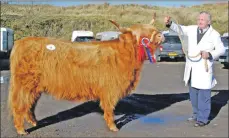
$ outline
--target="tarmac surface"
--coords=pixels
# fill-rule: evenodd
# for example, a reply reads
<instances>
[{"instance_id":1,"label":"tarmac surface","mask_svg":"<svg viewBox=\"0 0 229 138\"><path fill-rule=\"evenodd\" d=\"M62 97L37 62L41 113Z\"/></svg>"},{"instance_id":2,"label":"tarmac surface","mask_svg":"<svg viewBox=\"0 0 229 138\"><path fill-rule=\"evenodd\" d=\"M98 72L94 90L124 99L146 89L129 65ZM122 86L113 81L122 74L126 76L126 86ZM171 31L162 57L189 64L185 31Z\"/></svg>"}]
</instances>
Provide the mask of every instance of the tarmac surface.
<instances>
[{"instance_id":1,"label":"tarmac surface","mask_svg":"<svg viewBox=\"0 0 229 138\"><path fill-rule=\"evenodd\" d=\"M25 124L25 127L30 134L22 137L228 137L228 101L229 97L228 82L228 69L224 69L220 63L216 62L214 68L215 76L218 82L218 84L212 89L212 109L210 117L210 123L206 126L199 128L194 127L194 123L186 122L187 118L191 116L192 110L191 104L189 100L188 87L184 86L183 78L184 66L184 62L161 62L153 64L145 62L140 82L136 90L130 95L121 100L116 107L115 112L115 123L120 130L117 132L113 132L109 131L103 118L103 114L99 106L99 103L95 101L91 101L82 103L75 103L63 100L56 100L49 95L43 94L39 100L35 109L35 114L38 121L38 126L33 128L30 124ZM1 76L4 76L4 82L1 83L1 137L18 137L11 118L7 118L8 114L7 106L9 71L1 71Z\"/></svg>"}]
</instances>

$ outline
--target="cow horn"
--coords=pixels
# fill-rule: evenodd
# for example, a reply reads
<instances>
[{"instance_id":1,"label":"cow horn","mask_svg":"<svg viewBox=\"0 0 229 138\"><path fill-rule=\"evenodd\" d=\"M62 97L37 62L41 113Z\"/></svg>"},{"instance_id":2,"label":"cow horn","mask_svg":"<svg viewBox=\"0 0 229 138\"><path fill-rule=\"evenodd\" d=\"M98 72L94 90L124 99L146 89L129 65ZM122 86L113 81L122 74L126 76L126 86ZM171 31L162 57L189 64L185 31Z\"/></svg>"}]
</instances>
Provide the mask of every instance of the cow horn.
<instances>
[{"instance_id":1,"label":"cow horn","mask_svg":"<svg viewBox=\"0 0 229 138\"><path fill-rule=\"evenodd\" d=\"M119 26L121 25L118 25L115 21L111 20L109 20L111 23L115 25L115 26L120 32L124 33L130 31L132 30L129 28L124 28Z\"/></svg>"},{"instance_id":2,"label":"cow horn","mask_svg":"<svg viewBox=\"0 0 229 138\"><path fill-rule=\"evenodd\" d=\"M154 31L151 36L150 41L151 42L153 42L155 34L156 34L156 31Z\"/></svg>"},{"instance_id":3,"label":"cow horn","mask_svg":"<svg viewBox=\"0 0 229 138\"><path fill-rule=\"evenodd\" d=\"M114 21L112 20L108 20L113 24L114 24L117 29L120 30L120 26Z\"/></svg>"},{"instance_id":4,"label":"cow horn","mask_svg":"<svg viewBox=\"0 0 229 138\"><path fill-rule=\"evenodd\" d=\"M129 28L120 28L120 30L119 31L123 33L130 32L132 30Z\"/></svg>"},{"instance_id":5,"label":"cow horn","mask_svg":"<svg viewBox=\"0 0 229 138\"><path fill-rule=\"evenodd\" d=\"M156 16L156 13L154 13L153 17L149 24L152 25L154 24Z\"/></svg>"}]
</instances>

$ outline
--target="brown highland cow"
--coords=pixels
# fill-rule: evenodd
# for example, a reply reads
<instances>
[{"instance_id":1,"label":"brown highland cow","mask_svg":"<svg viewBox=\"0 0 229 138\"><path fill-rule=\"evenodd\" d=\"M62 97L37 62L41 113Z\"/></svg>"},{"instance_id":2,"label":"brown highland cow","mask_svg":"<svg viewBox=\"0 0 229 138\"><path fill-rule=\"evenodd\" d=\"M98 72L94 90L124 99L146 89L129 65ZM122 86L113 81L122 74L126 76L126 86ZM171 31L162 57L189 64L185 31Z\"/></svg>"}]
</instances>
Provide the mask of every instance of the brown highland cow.
<instances>
[{"instance_id":1,"label":"brown highland cow","mask_svg":"<svg viewBox=\"0 0 229 138\"><path fill-rule=\"evenodd\" d=\"M110 130L114 131L118 131L118 130L114 122L114 116L113 111L118 101L129 94L136 86L139 80L140 74L144 61L147 57L146 53L140 54L140 49L142 49L141 40L144 37L150 40L148 45L151 49L152 54L165 38L163 36L153 25L154 18L150 24L137 24L127 28L120 28L115 22L111 21L122 32L118 39L108 41L96 42L90 42L74 43L50 38L40 37L27 37L20 40L16 41L11 53L10 62L10 70L11 74L9 95L8 104L14 120L14 124L18 134L27 134L24 128L24 119L34 126L38 125L31 109L35 102L40 96L43 91L53 96L57 99L63 99L73 101L77 101L100 100L100 106L104 112L104 118Z\"/></svg>"}]
</instances>

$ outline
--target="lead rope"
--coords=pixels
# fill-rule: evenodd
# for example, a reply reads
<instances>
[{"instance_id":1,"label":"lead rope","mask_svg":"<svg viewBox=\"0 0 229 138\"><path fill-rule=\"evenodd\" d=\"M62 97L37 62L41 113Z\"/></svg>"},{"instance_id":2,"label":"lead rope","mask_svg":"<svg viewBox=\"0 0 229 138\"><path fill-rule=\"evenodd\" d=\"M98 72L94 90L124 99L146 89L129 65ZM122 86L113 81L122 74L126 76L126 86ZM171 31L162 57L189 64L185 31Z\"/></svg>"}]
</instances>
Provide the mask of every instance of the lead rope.
<instances>
[{"instance_id":1,"label":"lead rope","mask_svg":"<svg viewBox=\"0 0 229 138\"><path fill-rule=\"evenodd\" d=\"M182 38L181 40L181 30L180 26L176 20L175 21L175 22L178 26L179 30L178 28L179 32L178 30L178 35L181 41L182 49L183 52L188 59L193 62L199 62L202 58L201 56L200 58L200 59L196 61L195 61L190 58L195 58L202 55L201 54L201 53L200 51L197 55L193 56L189 56L188 54L188 50L187 53L184 49L184 43ZM207 59L205 59L204 62L206 72L208 72L208 68Z\"/></svg>"}]
</instances>

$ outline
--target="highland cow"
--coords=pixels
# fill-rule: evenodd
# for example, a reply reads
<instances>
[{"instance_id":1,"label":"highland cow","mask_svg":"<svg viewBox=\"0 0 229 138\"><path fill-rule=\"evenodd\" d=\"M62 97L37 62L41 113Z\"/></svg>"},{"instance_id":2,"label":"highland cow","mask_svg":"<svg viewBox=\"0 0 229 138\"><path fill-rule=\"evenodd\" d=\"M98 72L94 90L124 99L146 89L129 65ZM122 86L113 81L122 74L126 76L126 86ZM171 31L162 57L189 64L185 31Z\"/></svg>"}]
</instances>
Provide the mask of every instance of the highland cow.
<instances>
[{"instance_id":1,"label":"highland cow","mask_svg":"<svg viewBox=\"0 0 229 138\"><path fill-rule=\"evenodd\" d=\"M18 134L27 134L24 128L24 119L34 126L38 125L31 109L31 108L38 99L43 91L53 96L57 99L63 99L73 101L77 101L100 100L100 106L104 112L104 118L109 129L113 131L118 131L118 130L114 122L114 115L113 111L118 101L129 94L137 85L139 81L140 75L144 60L147 58L147 54L141 51L145 49L141 43L141 38L147 38L150 40L148 45L151 49L152 54L164 39L163 35L152 24L137 24L127 28L123 28L113 21L110 21L122 32L118 39L99 42L90 42L74 43L51 38L39 37L27 37L16 41L11 53L10 62L10 70L11 74L9 96L8 100L10 111L13 114L14 124Z\"/></svg>"}]
</instances>

